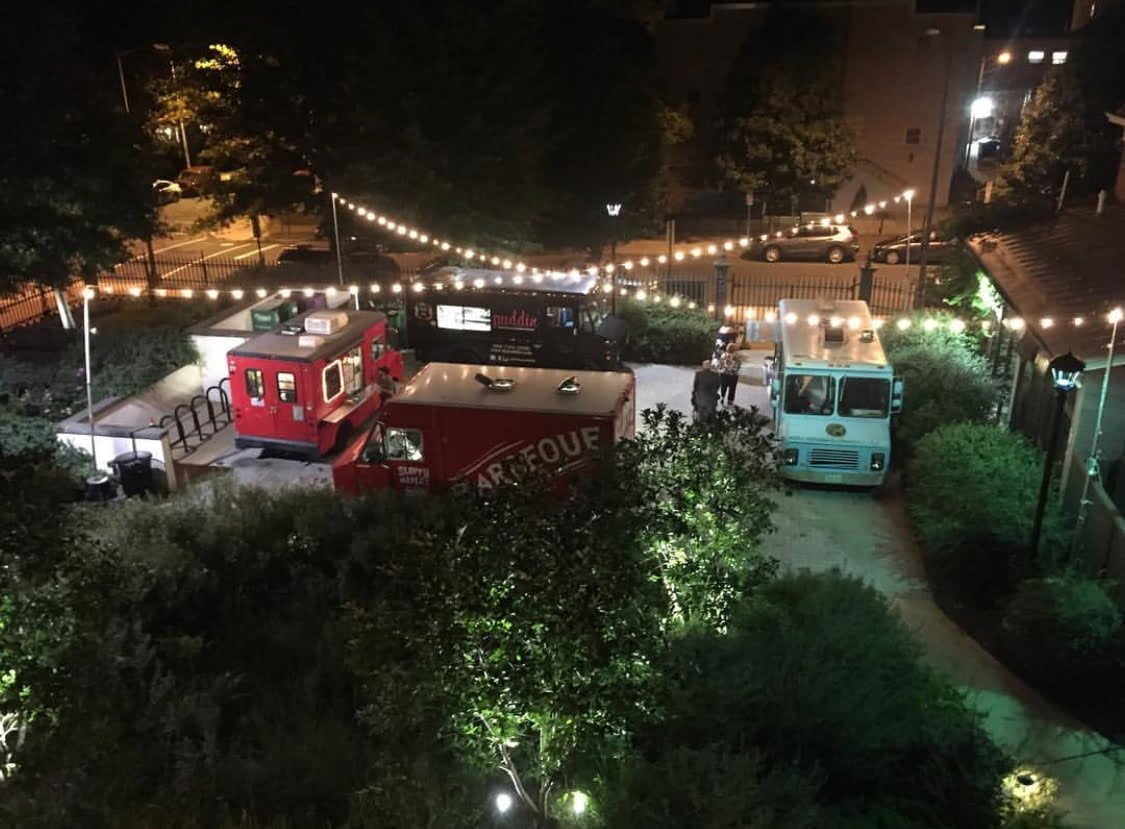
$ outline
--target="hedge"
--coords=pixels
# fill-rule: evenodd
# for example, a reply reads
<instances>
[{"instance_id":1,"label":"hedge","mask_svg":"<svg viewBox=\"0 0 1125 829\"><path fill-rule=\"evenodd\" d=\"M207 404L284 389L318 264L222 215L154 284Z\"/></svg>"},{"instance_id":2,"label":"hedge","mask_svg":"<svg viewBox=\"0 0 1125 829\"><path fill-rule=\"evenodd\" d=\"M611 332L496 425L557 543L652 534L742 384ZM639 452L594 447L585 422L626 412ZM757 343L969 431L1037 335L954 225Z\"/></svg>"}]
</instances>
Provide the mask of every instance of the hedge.
<instances>
[{"instance_id":1,"label":"hedge","mask_svg":"<svg viewBox=\"0 0 1125 829\"><path fill-rule=\"evenodd\" d=\"M719 325L701 310L629 301L618 303L618 315L629 324L629 339L623 355L627 361L691 365L699 364L711 355Z\"/></svg>"}]
</instances>

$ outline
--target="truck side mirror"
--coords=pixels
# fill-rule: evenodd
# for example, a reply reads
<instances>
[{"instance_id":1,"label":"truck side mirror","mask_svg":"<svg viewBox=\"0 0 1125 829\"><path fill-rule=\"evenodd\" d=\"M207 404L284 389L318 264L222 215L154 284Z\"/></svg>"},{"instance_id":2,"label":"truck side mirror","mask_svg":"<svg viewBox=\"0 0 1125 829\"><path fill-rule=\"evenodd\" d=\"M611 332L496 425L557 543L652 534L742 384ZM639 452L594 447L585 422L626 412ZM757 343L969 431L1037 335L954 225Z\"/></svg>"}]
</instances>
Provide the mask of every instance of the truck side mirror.
<instances>
[{"instance_id":1,"label":"truck side mirror","mask_svg":"<svg viewBox=\"0 0 1125 829\"><path fill-rule=\"evenodd\" d=\"M904 385L903 379L899 377L894 377L892 385L892 391L890 411L893 413L901 412L902 408Z\"/></svg>"}]
</instances>

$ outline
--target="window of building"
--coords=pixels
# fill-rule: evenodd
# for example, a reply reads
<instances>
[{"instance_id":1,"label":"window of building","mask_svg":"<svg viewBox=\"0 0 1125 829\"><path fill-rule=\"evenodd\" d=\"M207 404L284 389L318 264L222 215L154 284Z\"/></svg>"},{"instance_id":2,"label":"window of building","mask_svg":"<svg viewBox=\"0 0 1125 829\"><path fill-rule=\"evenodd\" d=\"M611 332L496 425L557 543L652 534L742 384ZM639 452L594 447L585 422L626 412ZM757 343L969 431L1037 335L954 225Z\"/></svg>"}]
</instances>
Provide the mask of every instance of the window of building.
<instances>
[{"instance_id":1,"label":"window of building","mask_svg":"<svg viewBox=\"0 0 1125 829\"><path fill-rule=\"evenodd\" d=\"M1053 51L1051 54L1051 61L1053 65L1058 65L1065 64L1068 56L1068 52L1064 50L1060 51Z\"/></svg>"},{"instance_id":2,"label":"window of building","mask_svg":"<svg viewBox=\"0 0 1125 829\"><path fill-rule=\"evenodd\" d=\"M1043 62L1045 58L1045 52L1042 50L1032 50L1028 52L1028 62L1032 64L1039 64Z\"/></svg>"},{"instance_id":3,"label":"window of building","mask_svg":"<svg viewBox=\"0 0 1125 829\"><path fill-rule=\"evenodd\" d=\"M371 342L371 357L373 362L376 362L386 353L387 347L386 343L377 338Z\"/></svg>"},{"instance_id":4,"label":"window of building","mask_svg":"<svg viewBox=\"0 0 1125 829\"><path fill-rule=\"evenodd\" d=\"M324 368L322 375L322 382L324 398L325 402L330 401L340 394L343 388L343 384L340 360L335 360Z\"/></svg>"},{"instance_id":5,"label":"window of building","mask_svg":"<svg viewBox=\"0 0 1125 829\"><path fill-rule=\"evenodd\" d=\"M298 403L298 398L294 374L290 372L278 372L276 377L277 383L277 390L279 401L286 403Z\"/></svg>"},{"instance_id":6,"label":"window of building","mask_svg":"<svg viewBox=\"0 0 1125 829\"><path fill-rule=\"evenodd\" d=\"M245 372L246 390L248 395L251 399L262 399L264 396L264 379L263 372L258 369L247 369Z\"/></svg>"},{"instance_id":7,"label":"window of building","mask_svg":"<svg viewBox=\"0 0 1125 829\"><path fill-rule=\"evenodd\" d=\"M437 323L439 328L451 330L480 331L491 331L491 313L488 308L468 306L450 305L439 305L437 307Z\"/></svg>"},{"instance_id":8,"label":"window of building","mask_svg":"<svg viewBox=\"0 0 1125 829\"><path fill-rule=\"evenodd\" d=\"M905 143L909 145L916 145L920 143L921 129L919 128L907 128L905 135Z\"/></svg>"},{"instance_id":9,"label":"window of building","mask_svg":"<svg viewBox=\"0 0 1125 829\"><path fill-rule=\"evenodd\" d=\"M385 439L385 460L413 461L418 462L424 460L422 431L415 429L387 428Z\"/></svg>"}]
</instances>

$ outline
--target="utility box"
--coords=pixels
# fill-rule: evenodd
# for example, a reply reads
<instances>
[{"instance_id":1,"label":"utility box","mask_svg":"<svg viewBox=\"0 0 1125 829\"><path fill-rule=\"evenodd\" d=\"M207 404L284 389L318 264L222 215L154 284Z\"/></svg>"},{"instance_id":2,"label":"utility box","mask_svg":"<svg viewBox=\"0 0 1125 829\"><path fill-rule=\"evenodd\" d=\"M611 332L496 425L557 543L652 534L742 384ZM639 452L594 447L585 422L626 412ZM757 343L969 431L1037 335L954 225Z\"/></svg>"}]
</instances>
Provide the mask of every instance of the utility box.
<instances>
[{"instance_id":1,"label":"utility box","mask_svg":"<svg viewBox=\"0 0 1125 829\"><path fill-rule=\"evenodd\" d=\"M254 308L251 313L251 322L252 330L261 332L270 331L297 314L297 304L291 300L278 298Z\"/></svg>"}]
</instances>

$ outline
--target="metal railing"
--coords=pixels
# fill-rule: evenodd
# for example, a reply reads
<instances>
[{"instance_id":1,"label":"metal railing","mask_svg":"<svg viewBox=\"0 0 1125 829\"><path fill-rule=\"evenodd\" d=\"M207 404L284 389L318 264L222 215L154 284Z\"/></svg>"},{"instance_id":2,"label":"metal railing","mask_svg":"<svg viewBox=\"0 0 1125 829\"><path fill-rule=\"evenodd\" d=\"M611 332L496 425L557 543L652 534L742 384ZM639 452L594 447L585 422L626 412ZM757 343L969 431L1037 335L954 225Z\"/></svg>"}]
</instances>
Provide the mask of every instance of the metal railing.
<instances>
[{"instance_id":1,"label":"metal railing","mask_svg":"<svg viewBox=\"0 0 1125 829\"><path fill-rule=\"evenodd\" d=\"M27 285L16 295L0 299L0 331L7 331L25 324L39 321L58 312L53 288ZM80 283L74 282L63 291L69 304L74 305L82 300L82 287Z\"/></svg>"}]
</instances>

